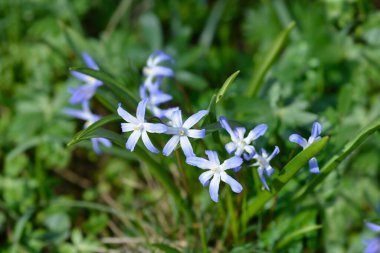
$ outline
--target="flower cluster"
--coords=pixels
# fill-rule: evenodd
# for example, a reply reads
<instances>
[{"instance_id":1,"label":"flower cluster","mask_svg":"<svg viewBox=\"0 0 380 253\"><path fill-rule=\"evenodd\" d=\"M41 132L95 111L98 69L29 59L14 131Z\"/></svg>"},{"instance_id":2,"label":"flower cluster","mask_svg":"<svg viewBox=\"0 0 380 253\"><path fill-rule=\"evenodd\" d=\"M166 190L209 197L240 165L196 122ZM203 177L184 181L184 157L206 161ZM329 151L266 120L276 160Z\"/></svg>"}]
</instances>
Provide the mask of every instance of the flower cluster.
<instances>
[{"instance_id":1,"label":"flower cluster","mask_svg":"<svg viewBox=\"0 0 380 253\"><path fill-rule=\"evenodd\" d=\"M64 113L69 115L86 121L83 128L86 128L102 118L98 115L94 114L90 111L89 104L90 100L94 95L98 87L103 84L101 81L89 76L76 71L71 71L71 74L78 79L84 82L84 85L74 88L69 88L68 92L69 91L72 95L69 101L72 104L82 104L82 110L80 110L69 108L64 108ZM107 147L112 147L112 142L105 138L92 138L91 140L95 153L99 155L101 152L99 145L99 143ZM100 70L96 63L88 53L84 52L82 55L83 60L87 67L96 70Z\"/></svg>"},{"instance_id":2,"label":"flower cluster","mask_svg":"<svg viewBox=\"0 0 380 253\"><path fill-rule=\"evenodd\" d=\"M204 139L207 130L193 127L208 114L208 110L200 110L183 121L181 108L177 107L162 109L161 105L172 100L172 96L163 91L161 85L165 77L174 77L174 70L162 64L166 62L173 62L173 58L158 50L148 58L146 65L143 69L144 80L139 89L141 100L138 104L135 116L132 115L119 104L117 110L118 115L125 121L121 125L121 132L131 132L125 145L126 149L133 151L141 137L144 146L153 153L160 153L159 149L153 144L148 134L164 134L170 136L162 151L163 155L169 156L179 145L186 157L186 163L207 171L199 175L199 180L204 187L209 186L209 192L212 200L217 202L220 182L222 181L228 184L234 193L240 193L244 187L230 175L236 173L242 168L244 163L249 166L255 167L264 188L270 192L266 177L271 177L275 170L270 164L271 160L281 151L276 145L270 155L263 148L256 150L256 140L265 134L268 128L267 124L259 124L248 132L245 127L231 127L227 119L221 115L219 120L220 126L230 135L230 141L225 144L226 155L230 155L222 163L219 159L218 152L206 149L205 153L208 159L197 156L189 139ZM101 118L97 115L92 114L89 109L89 100L103 82L74 71L71 74L86 83L82 86L68 91L72 92L71 103L82 103L83 110L65 109L65 113L86 121L85 128ZM288 139L298 144L304 149L320 138L321 126L318 122L314 122L312 132L308 140L297 134L292 134ZM100 153L99 143L107 147L111 146L111 142L103 138L92 138L93 146L96 153ZM88 54L84 53L83 58L87 66L98 71L98 66ZM310 172L319 173L318 163L315 157L309 160ZM153 123L146 116L146 109L161 123Z\"/></svg>"},{"instance_id":3,"label":"flower cluster","mask_svg":"<svg viewBox=\"0 0 380 253\"><path fill-rule=\"evenodd\" d=\"M379 236L380 234L380 226L374 223L368 222L366 224L367 227L378 234L378 236L372 239L365 240L363 241L366 246L365 253L376 253L380 252L380 240Z\"/></svg>"}]
</instances>

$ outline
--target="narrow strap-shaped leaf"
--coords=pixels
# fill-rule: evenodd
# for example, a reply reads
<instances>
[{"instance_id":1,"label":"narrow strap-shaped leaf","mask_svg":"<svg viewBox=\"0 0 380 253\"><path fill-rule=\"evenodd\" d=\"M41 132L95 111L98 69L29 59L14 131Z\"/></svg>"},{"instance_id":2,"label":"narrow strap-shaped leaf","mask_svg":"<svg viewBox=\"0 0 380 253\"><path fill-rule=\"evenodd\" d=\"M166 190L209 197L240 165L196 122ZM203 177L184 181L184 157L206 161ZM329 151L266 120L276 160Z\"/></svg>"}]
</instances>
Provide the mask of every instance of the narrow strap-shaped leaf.
<instances>
[{"instance_id":1,"label":"narrow strap-shaped leaf","mask_svg":"<svg viewBox=\"0 0 380 253\"><path fill-rule=\"evenodd\" d=\"M357 148L360 144L366 140L368 136L369 136L380 129L380 119L378 119L362 130L357 134L353 140L346 144L342 150L337 154L332 157L327 163L327 164L323 166L319 175L312 179L310 183L299 190L294 196L293 201L299 201L309 193L313 191L328 175L330 173L337 168L340 163Z\"/></svg>"},{"instance_id":2,"label":"narrow strap-shaped leaf","mask_svg":"<svg viewBox=\"0 0 380 253\"><path fill-rule=\"evenodd\" d=\"M237 76L240 72L240 70L238 70L228 77L222 86L222 87L217 94L216 101L217 104L223 97L225 93L229 87L231 83L235 80Z\"/></svg>"},{"instance_id":3,"label":"narrow strap-shaped leaf","mask_svg":"<svg viewBox=\"0 0 380 253\"><path fill-rule=\"evenodd\" d=\"M286 164L282 170L284 173L280 175L272 181L271 191L265 191L259 192L257 197L249 201L247 205L247 210L245 210L242 216L243 225L252 217L258 213L270 199L274 197L292 178L307 162L324 148L328 141L328 137L324 137L319 140L311 145L306 149L301 152Z\"/></svg>"},{"instance_id":4,"label":"narrow strap-shaped leaf","mask_svg":"<svg viewBox=\"0 0 380 253\"><path fill-rule=\"evenodd\" d=\"M91 125L87 128L77 133L67 145L70 146L75 144L85 139L89 139L90 134L91 134L97 129L109 123L114 122L122 121L122 119L117 115L108 115L97 121ZM102 137L106 138L105 136L100 136L98 137ZM95 138L93 137L92 137L90 138Z\"/></svg>"},{"instance_id":5,"label":"narrow strap-shaped leaf","mask_svg":"<svg viewBox=\"0 0 380 253\"><path fill-rule=\"evenodd\" d=\"M279 35L274 42L262 63L258 69L255 73L253 78L248 87L247 92L247 96L252 97L256 96L262 84L266 74L274 62L278 57L288 38L289 34L294 27L295 26L295 22L291 22Z\"/></svg>"},{"instance_id":6,"label":"narrow strap-shaped leaf","mask_svg":"<svg viewBox=\"0 0 380 253\"><path fill-rule=\"evenodd\" d=\"M281 239L275 247L275 249L280 249L282 248L293 241L294 240L302 236L307 233L317 230L322 228L322 225L309 225L304 227L303 227L288 235Z\"/></svg>"},{"instance_id":7,"label":"narrow strap-shaped leaf","mask_svg":"<svg viewBox=\"0 0 380 253\"><path fill-rule=\"evenodd\" d=\"M92 77L103 82L105 86L106 84L114 94L116 96L120 99L122 103L128 105L130 109L135 109L137 106L138 101L136 100L134 95L122 84L118 82L118 81L108 74L102 71L98 71L93 69L81 67L79 68L70 68L70 70L79 72L81 73Z\"/></svg>"}]
</instances>

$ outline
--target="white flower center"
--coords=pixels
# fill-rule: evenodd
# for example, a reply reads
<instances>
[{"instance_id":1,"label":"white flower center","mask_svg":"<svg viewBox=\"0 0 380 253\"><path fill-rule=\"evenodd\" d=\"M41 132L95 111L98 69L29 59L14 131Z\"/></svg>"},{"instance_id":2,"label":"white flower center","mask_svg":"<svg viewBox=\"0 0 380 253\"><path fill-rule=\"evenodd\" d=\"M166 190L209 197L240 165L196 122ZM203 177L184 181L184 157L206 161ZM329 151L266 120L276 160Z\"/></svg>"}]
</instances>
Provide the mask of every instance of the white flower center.
<instances>
[{"instance_id":1,"label":"white flower center","mask_svg":"<svg viewBox=\"0 0 380 253\"><path fill-rule=\"evenodd\" d=\"M143 130L143 123L138 123L140 124L136 125L134 129L136 131L138 131L141 130L139 131Z\"/></svg>"},{"instance_id":2,"label":"white flower center","mask_svg":"<svg viewBox=\"0 0 380 253\"><path fill-rule=\"evenodd\" d=\"M222 172L221 171L221 170L219 166L213 166L211 169L211 170L214 174Z\"/></svg>"},{"instance_id":3,"label":"white flower center","mask_svg":"<svg viewBox=\"0 0 380 253\"><path fill-rule=\"evenodd\" d=\"M86 79L87 83L92 84L93 84L97 81L96 80L95 78L90 76L86 76Z\"/></svg>"}]
</instances>

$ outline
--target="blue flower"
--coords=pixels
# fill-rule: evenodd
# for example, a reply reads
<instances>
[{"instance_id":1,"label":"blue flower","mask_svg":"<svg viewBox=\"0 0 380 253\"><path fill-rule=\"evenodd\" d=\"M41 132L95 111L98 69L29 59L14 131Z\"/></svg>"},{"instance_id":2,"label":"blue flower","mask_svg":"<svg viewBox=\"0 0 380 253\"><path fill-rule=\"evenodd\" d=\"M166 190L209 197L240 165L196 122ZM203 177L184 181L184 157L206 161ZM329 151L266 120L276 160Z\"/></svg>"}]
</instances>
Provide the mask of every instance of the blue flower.
<instances>
[{"instance_id":1,"label":"blue flower","mask_svg":"<svg viewBox=\"0 0 380 253\"><path fill-rule=\"evenodd\" d=\"M143 68L143 73L147 78L144 83L145 87L150 91L154 92L159 86L161 82L161 78L167 76L173 76L174 74L173 70L167 67L161 66L159 64L164 61L169 61L167 60L173 61L172 58L161 51L158 51L149 56L149 57L147 61L147 65Z\"/></svg>"},{"instance_id":2,"label":"blue flower","mask_svg":"<svg viewBox=\"0 0 380 253\"><path fill-rule=\"evenodd\" d=\"M68 114L69 115L86 121L84 128L88 127L101 118L99 115L93 114L90 112L88 101L86 101L82 104L83 110L79 110L70 108L64 108L64 113ZM100 151L99 143L107 147L111 147L112 145L111 141L105 138L92 138L91 140L93 147L93 149L97 155L101 154L101 149Z\"/></svg>"},{"instance_id":3,"label":"blue flower","mask_svg":"<svg viewBox=\"0 0 380 253\"><path fill-rule=\"evenodd\" d=\"M296 143L302 147L304 149L305 149L313 143L321 138L319 135L320 135L322 127L321 126L319 122L314 122L312 127L312 131L311 135L308 140L304 138L297 134L292 134L289 138L290 141ZM319 168L318 163L315 157L314 157L309 160L310 173L319 173Z\"/></svg>"},{"instance_id":4,"label":"blue flower","mask_svg":"<svg viewBox=\"0 0 380 253\"><path fill-rule=\"evenodd\" d=\"M271 167L270 162L280 151L278 147L276 146L274 150L270 156L269 157L267 153L262 147L261 152L261 154L257 153L252 158L256 159L256 163L255 163L250 166L258 166L258 174L260 179L264 185L267 190L270 191L270 189L267 184L266 181L265 175L271 177L275 170Z\"/></svg>"},{"instance_id":5,"label":"blue flower","mask_svg":"<svg viewBox=\"0 0 380 253\"><path fill-rule=\"evenodd\" d=\"M141 99L148 99L147 108L151 111L153 115L161 119L165 118L170 119L170 118L172 114L175 110L178 110L178 107L171 108L167 109L163 109L159 108L159 105L166 102L170 101L172 98L172 96L163 92L159 90L158 89L155 93L147 94L149 93L146 88L142 85L140 87L140 95Z\"/></svg>"},{"instance_id":6,"label":"blue flower","mask_svg":"<svg viewBox=\"0 0 380 253\"><path fill-rule=\"evenodd\" d=\"M199 177L200 182L203 186L207 186L211 177L212 179L209 185L209 190L211 198L214 202L218 202L218 192L219 188L220 180L230 185L231 189L236 193L240 193L243 189L242 185L230 176L224 171L235 168L240 166L243 162L242 158L235 156L230 158L226 160L221 164L220 163L217 152L207 150L205 152L209 160L203 158L192 156L194 157L187 157L186 162L191 165L208 171L202 173Z\"/></svg>"},{"instance_id":7,"label":"blue flower","mask_svg":"<svg viewBox=\"0 0 380 253\"><path fill-rule=\"evenodd\" d=\"M238 127L232 130L226 118L222 116L220 119L220 123L222 127L228 132L230 136L232 141L225 145L225 148L229 154L233 153L237 156L241 156L243 154L244 159L249 160L252 158L255 153L255 149L253 145L251 145L252 142L261 136L264 135L267 129L267 124L261 124L257 126L252 130L251 130L245 139L244 136L246 129L242 127Z\"/></svg>"},{"instance_id":8,"label":"blue flower","mask_svg":"<svg viewBox=\"0 0 380 253\"><path fill-rule=\"evenodd\" d=\"M166 134L174 135L168 142L165 146L162 153L166 156L170 155L179 142L186 157L194 156L193 149L188 138L188 137L200 139L205 137L205 129L200 130L192 129L191 128L206 115L208 114L208 110L202 110L196 113L191 116L183 123L182 119L181 110L177 110L172 113L171 120L170 124L172 125L167 128Z\"/></svg>"},{"instance_id":9,"label":"blue flower","mask_svg":"<svg viewBox=\"0 0 380 253\"><path fill-rule=\"evenodd\" d=\"M85 82L85 84L79 87L75 88L69 88L68 91L73 95L70 99L70 103L73 104L82 103L92 98L96 91L98 87L104 84L100 81L90 76L81 73L76 71L71 71L71 74L78 79L84 82ZM93 59L86 53L82 53L82 57L87 67L88 67L92 69L99 70L99 68Z\"/></svg>"},{"instance_id":10,"label":"blue flower","mask_svg":"<svg viewBox=\"0 0 380 253\"><path fill-rule=\"evenodd\" d=\"M128 123L121 123L122 132L132 132L126 144L126 148L131 151L133 151L137 142L141 136L143 141L143 142L147 149L154 153L158 153L159 152L155 146L152 143L149 138L147 133L162 133L166 132L167 128L164 124L158 123L149 123L145 122L145 113L146 107L148 100L144 99L145 100L140 101L137 108L136 117L133 116L123 109L120 104L117 110L118 114Z\"/></svg>"},{"instance_id":11,"label":"blue flower","mask_svg":"<svg viewBox=\"0 0 380 253\"><path fill-rule=\"evenodd\" d=\"M375 238L367 240L364 240L363 243L366 244L366 248L364 252L365 253L379 253L380 251L380 238L378 237ZM367 221L366 225L368 228L375 232L379 234L380 232L380 226L376 224L368 222Z\"/></svg>"}]
</instances>

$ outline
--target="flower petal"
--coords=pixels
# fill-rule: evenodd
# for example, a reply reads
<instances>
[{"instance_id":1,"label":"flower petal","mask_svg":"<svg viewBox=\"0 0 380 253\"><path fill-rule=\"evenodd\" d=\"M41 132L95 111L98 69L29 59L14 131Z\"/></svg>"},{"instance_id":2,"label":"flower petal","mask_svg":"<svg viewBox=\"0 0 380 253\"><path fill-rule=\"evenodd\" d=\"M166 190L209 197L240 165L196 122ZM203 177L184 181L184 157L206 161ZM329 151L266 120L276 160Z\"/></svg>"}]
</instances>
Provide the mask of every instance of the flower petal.
<instances>
[{"instance_id":1,"label":"flower petal","mask_svg":"<svg viewBox=\"0 0 380 253\"><path fill-rule=\"evenodd\" d=\"M220 119L220 123L221 127L225 129L229 134L231 138L234 142L238 141L237 138L237 137L234 131L233 131L228 123L227 119L225 117L221 116ZM228 149L227 152L229 152ZM226 148L227 150L227 147Z\"/></svg>"},{"instance_id":2,"label":"flower petal","mask_svg":"<svg viewBox=\"0 0 380 253\"><path fill-rule=\"evenodd\" d=\"M267 161L269 161L273 159L278 153L279 155L280 150L277 145L276 147L275 145L275 148L271 155L267 158Z\"/></svg>"},{"instance_id":3,"label":"flower petal","mask_svg":"<svg viewBox=\"0 0 380 253\"><path fill-rule=\"evenodd\" d=\"M187 136L181 136L180 139L180 144L183 151L186 157L188 157L195 156L195 155L192 148L191 144Z\"/></svg>"},{"instance_id":4,"label":"flower petal","mask_svg":"<svg viewBox=\"0 0 380 253\"><path fill-rule=\"evenodd\" d=\"M230 154L234 152L237 148L236 144L233 142L229 142L231 143L227 143L225 146L226 151Z\"/></svg>"},{"instance_id":5,"label":"flower petal","mask_svg":"<svg viewBox=\"0 0 380 253\"><path fill-rule=\"evenodd\" d=\"M220 163L217 152L216 151L206 150L205 152L209 159L209 161L215 164L220 165Z\"/></svg>"},{"instance_id":6,"label":"flower petal","mask_svg":"<svg viewBox=\"0 0 380 253\"><path fill-rule=\"evenodd\" d=\"M154 133L163 133L167 131L168 127L166 125L159 123L144 123L144 128L147 132Z\"/></svg>"},{"instance_id":7,"label":"flower petal","mask_svg":"<svg viewBox=\"0 0 380 253\"><path fill-rule=\"evenodd\" d=\"M133 123L139 124L137 123L139 123L137 119L122 108L120 103L119 103L117 111L118 115L123 118L126 122Z\"/></svg>"},{"instance_id":8,"label":"flower petal","mask_svg":"<svg viewBox=\"0 0 380 253\"><path fill-rule=\"evenodd\" d=\"M139 139L141 135L141 131L137 130L139 131L133 131L129 138L128 139L126 144L126 148L130 150L131 151L133 151L135 147L135 146Z\"/></svg>"},{"instance_id":9,"label":"flower petal","mask_svg":"<svg viewBox=\"0 0 380 253\"><path fill-rule=\"evenodd\" d=\"M312 131L311 135L314 139L320 135L321 133L322 128L320 123L318 122L314 122L312 127Z\"/></svg>"},{"instance_id":10,"label":"flower petal","mask_svg":"<svg viewBox=\"0 0 380 253\"><path fill-rule=\"evenodd\" d=\"M170 101L172 98L172 96L163 92L159 91L158 91L155 93L151 94L150 100L153 105L159 105L166 102Z\"/></svg>"},{"instance_id":11,"label":"flower petal","mask_svg":"<svg viewBox=\"0 0 380 253\"><path fill-rule=\"evenodd\" d=\"M218 173L216 173L210 183L209 190L209 191L211 198L214 202L218 202L218 193L220 181L220 174Z\"/></svg>"},{"instance_id":12,"label":"flower petal","mask_svg":"<svg viewBox=\"0 0 380 253\"><path fill-rule=\"evenodd\" d=\"M373 231L379 233L380 231L380 225L374 224L376 223L366 222L366 226Z\"/></svg>"},{"instance_id":13,"label":"flower petal","mask_svg":"<svg viewBox=\"0 0 380 253\"><path fill-rule=\"evenodd\" d=\"M318 173L319 173L319 168L317 160L314 156L313 159L312 157L309 161L310 172L315 174Z\"/></svg>"},{"instance_id":14,"label":"flower petal","mask_svg":"<svg viewBox=\"0 0 380 253\"><path fill-rule=\"evenodd\" d=\"M243 140L244 139L244 135L246 131L247 130L243 127L236 127L234 130L239 139L239 140Z\"/></svg>"},{"instance_id":15,"label":"flower petal","mask_svg":"<svg viewBox=\"0 0 380 253\"><path fill-rule=\"evenodd\" d=\"M171 119L174 127L182 127L182 117L181 113L182 113L180 109L175 111L172 114L172 115Z\"/></svg>"},{"instance_id":16,"label":"flower petal","mask_svg":"<svg viewBox=\"0 0 380 253\"><path fill-rule=\"evenodd\" d=\"M134 130L136 126L136 124L134 123L121 123L121 126L122 132L129 132Z\"/></svg>"},{"instance_id":17,"label":"flower petal","mask_svg":"<svg viewBox=\"0 0 380 253\"><path fill-rule=\"evenodd\" d=\"M243 188L241 184L233 178L230 176L225 172L221 172L221 180L230 185L231 188L233 192L238 193L240 193L241 192Z\"/></svg>"},{"instance_id":18,"label":"flower petal","mask_svg":"<svg viewBox=\"0 0 380 253\"><path fill-rule=\"evenodd\" d=\"M76 71L70 71L71 74L76 78L82 81L87 82L88 78L88 75L86 75Z\"/></svg>"},{"instance_id":19,"label":"flower petal","mask_svg":"<svg viewBox=\"0 0 380 253\"><path fill-rule=\"evenodd\" d=\"M169 140L165 146L163 150L163 154L166 156L169 156L173 151L179 142L179 139L180 137L176 135L174 136L170 139Z\"/></svg>"},{"instance_id":20,"label":"flower petal","mask_svg":"<svg viewBox=\"0 0 380 253\"><path fill-rule=\"evenodd\" d=\"M168 55L161 51L158 51L154 53L154 58L151 59L151 64L156 65L161 62L168 60L173 61L173 59Z\"/></svg>"},{"instance_id":21,"label":"flower petal","mask_svg":"<svg viewBox=\"0 0 380 253\"><path fill-rule=\"evenodd\" d=\"M82 52L82 57L87 67L88 67L95 70L99 70L99 68L95 61L93 59L88 53L84 52L83 54Z\"/></svg>"},{"instance_id":22,"label":"flower petal","mask_svg":"<svg viewBox=\"0 0 380 253\"><path fill-rule=\"evenodd\" d=\"M204 187L208 184L208 182L213 175L214 173L210 170L208 171L207 171L203 173L199 176L199 180Z\"/></svg>"},{"instance_id":23,"label":"flower petal","mask_svg":"<svg viewBox=\"0 0 380 253\"><path fill-rule=\"evenodd\" d=\"M297 134L293 134L289 136L289 140L292 142L296 143L301 146L301 147L306 148L308 144L306 140L307 139L305 139L299 135Z\"/></svg>"},{"instance_id":24,"label":"flower petal","mask_svg":"<svg viewBox=\"0 0 380 253\"><path fill-rule=\"evenodd\" d=\"M261 136L264 135L268 127L266 124L261 124L257 126L252 130L250 131L248 135L245 139L245 140L247 143L251 143L252 141L257 139Z\"/></svg>"},{"instance_id":25,"label":"flower petal","mask_svg":"<svg viewBox=\"0 0 380 253\"><path fill-rule=\"evenodd\" d=\"M222 163L221 168L224 170L236 168L242 165L243 161L243 159L242 158L238 156L234 156L226 160Z\"/></svg>"},{"instance_id":26,"label":"flower petal","mask_svg":"<svg viewBox=\"0 0 380 253\"><path fill-rule=\"evenodd\" d=\"M139 102L137 109L136 116L137 116L137 120L140 122L144 122L145 120L145 113L146 107L148 100L146 97L144 100L143 98L143 100Z\"/></svg>"},{"instance_id":27,"label":"flower petal","mask_svg":"<svg viewBox=\"0 0 380 253\"><path fill-rule=\"evenodd\" d=\"M186 159L186 163L188 163L190 165L197 167L201 169L211 169L213 167L213 163L203 158L194 156L192 157L187 157Z\"/></svg>"},{"instance_id":28,"label":"flower petal","mask_svg":"<svg viewBox=\"0 0 380 253\"><path fill-rule=\"evenodd\" d=\"M148 150L154 153L159 153L158 149L154 146L148 136L147 132L145 131L143 131L142 134L142 139L144 144Z\"/></svg>"},{"instance_id":29,"label":"flower petal","mask_svg":"<svg viewBox=\"0 0 380 253\"><path fill-rule=\"evenodd\" d=\"M108 147L108 148L112 146L112 142L109 140L105 138L98 138L98 141L103 145L106 147Z\"/></svg>"},{"instance_id":30,"label":"flower petal","mask_svg":"<svg viewBox=\"0 0 380 253\"><path fill-rule=\"evenodd\" d=\"M206 133L205 129L200 130L190 129L186 132L188 132L188 136L192 138L201 139L205 137L205 133Z\"/></svg>"},{"instance_id":31,"label":"flower petal","mask_svg":"<svg viewBox=\"0 0 380 253\"><path fill-rule=\"evenodd\" d=\"M161 66L153 66L151 67L145 67L143 70L144 75L147 76L172 76L174 75L174 71L171 69L167 67Z\"/></svg>"},{"instance_id":32,"label":"flower petal","mask_svg":"<svg viewBox=\"0 0 380 253\"><path fill-rule=\"evenodd\" d=\"M208 112L207 110L202 110L198 112L189 117L183 124L183 127L189 129L193 126L205 116L209 113Z\"/></svg>"},{"instance_id":33,"label":"flower petal","mask_svg":"<svg viewBox=\"0 0 380 253\"><path fill-rule=\"evenodd\" d=\"M101 150L100 150L98 142L98 138L92 138L91 140L93 149L96 154L99 155L101 154Z\"/></svg>"},{"instance_id":34,"label":"flower petal","mask_svg":"<svg viewBox=\"0 0 380 253\"><path fill-rule=\"evenodd\" d=\"M85 112L80 110L68 108L64 108L63 111L66 114L86 121L91 119L91 115L87 112Z\"/></svg>"},{"instance_id":35,"label":"flower petal","mask_svg":"<svg viewBox=\"0 0 380 253\"><path fill-rule=\"evenodd\" d=\"M244 154L244 158L245 160L249 160L254 156L256 152L254 146L250 145L245 145L244 150L246 153Z\"/></svg>"},{"instance_id":36,"label":"flower petal","mask_svg":"<svg viewBox=\"0 0 380 253\"><path fill-rule=\"evenodd\" d=\"M258 173L259 177L263 184L265 188L269 191L270 191L270 189L267 184L266 179L264 175L264 171L265 169L261 167L258 168Z\"/></svg>"}]
</instances>

